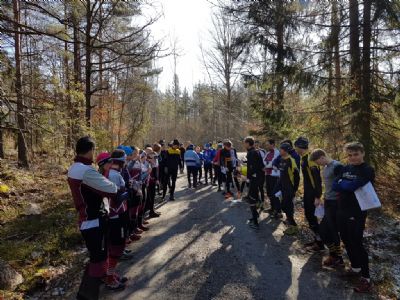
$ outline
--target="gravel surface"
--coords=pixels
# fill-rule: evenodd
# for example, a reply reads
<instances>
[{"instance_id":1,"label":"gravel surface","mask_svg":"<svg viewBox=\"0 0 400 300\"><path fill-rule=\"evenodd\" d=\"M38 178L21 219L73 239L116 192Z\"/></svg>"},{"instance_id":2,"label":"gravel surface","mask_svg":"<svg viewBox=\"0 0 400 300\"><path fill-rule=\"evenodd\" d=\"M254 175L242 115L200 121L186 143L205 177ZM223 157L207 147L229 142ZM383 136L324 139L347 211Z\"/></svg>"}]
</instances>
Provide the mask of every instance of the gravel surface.
<instances>
[{"instance_id":1,"label":"gravel surface","mask_svg":"<svg viewBox=\"0 0 400 300\"><path fill-rule=\"evenodd\" d=\"M176 201L163 204L158 210L163 214L160 218L151 220L150 229L141 240L128 247L136 254L130 262L122 262L119 267L120 272L130 279L125 290L117 293L102 291L102 299L144 299L148 300L191 299L201 300L208 299L371 299L366 296L353 295L352 285L340 279L334 271L324 270L320 268L322 256L318 254L311 255L303 251L296 238L283 235L284 225L269 218L267 214L262 214L259 232L250 229L245 223L250 214L246 203L225 201L215 187L205 186L195 191L186 189L186 176L178 178Z\"/></svg>"}]
</instances>

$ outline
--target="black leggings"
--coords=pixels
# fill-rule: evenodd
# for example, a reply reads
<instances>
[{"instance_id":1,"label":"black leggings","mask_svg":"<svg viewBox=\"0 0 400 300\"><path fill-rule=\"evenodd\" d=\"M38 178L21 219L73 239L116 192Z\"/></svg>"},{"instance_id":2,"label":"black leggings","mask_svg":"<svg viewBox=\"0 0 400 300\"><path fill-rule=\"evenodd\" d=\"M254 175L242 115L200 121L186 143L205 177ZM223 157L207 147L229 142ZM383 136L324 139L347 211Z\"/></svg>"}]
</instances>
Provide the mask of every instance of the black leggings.
<instances>
[{"instance_id":1,"label":"black leggings","mask_svg":"<svg viewBox=\"0 0 400 300\"><path fill-rule=\"evenodd\" d=\"M338 231L337 216L337 200L325 200L324 207L325 214L321 222L319 227L321 238L324 243L329 249L331 256L341 256L340 243L340 239Z\"/></svg>"},{"instance_id":2,"label":"black leggings","mask_svg":"<svg viewBox=\"0 0 400 300\"><path fill-rule=\"evenodd\" d=\"M156 184L151 182L147 188L147 196L146 207L145 211L150 211L150 213L153 213L154 211L155 198L156 190Z\"/></svg>"},{"instance_id":3,"label":"black leggings","mask_svg":"<svg viewBox=\"0 0 400 300\"><path fill-rule=\"evenodd\" d=\"M338 210L337 215L338 227L340 235L351 263L352 268L361 268L361 275L365 278L370 278L369 269L368 253L364 246L363 241L363 235L367 214L366 212L362 212L359 214L350 214L346 211Z\"/></svg>"},{"instance_id":4,"label":"black leggings","mask_svg":"<svg viewBox=\"0 0 400 300\"><path fill-rule=\"evenodd\" d=\"M171 184L170 189L170 195L173 196L175 191L177 177L178 173L178 169L169 169L168 172L168 178L167 182L169 183L169 180ZM164 187L166 193L167 186Z\"/></svg>"},{"instance_id":5,"label":"black leggings","mask_svg":"<svg viewBox=\"0 0 400 300\"><path fill-rule=\"evenodd\" d=\"M319 226L317 217L315 215L315 206L314 201L315 203L315 198L314 193L310 192L308 192L306 186L305 188L303 200L305 216L308 222L310 228L315 234L319 234Z\"/></svg>"},{"instance_id":6,"label":"black leggings","mask_svg":"<svg viewBox=\"0 0 400 300\"><path fill-rule=\"evenodd\" d=\"M213 178L212 169L212 165L210 164L206 165L204 165L205 182L207 185L208 181L208 176L209 174L210 182Z\"/></svg>"},{"instance_id":7,"label":"black leggings","mask_svg":"<svg viewBox=\"0 0 400 300\"><path fill-rule=\"evenodd\" d=\"M280 200L276 198L274 194L274 190L276 185L278 181L278 177L269 175L266 176L266 181L267 195L270 201L271 209L279 213L280 211L280 205L276 203Z\"/></svg>"},{"instance_id":8,"label":"black leggings","mask_svg":"<svg viewBox=\"0 0 400 300\"><path fill-rule=\"evenodd\" d=\"M192 187L191 177L193 177L193 187L196 187L197 185L197 174L198 168L194 166L187 166L187 174L188 184L189 188Z\"/></svg>"},{"instance_id":9,"label":"black leggings","mask_svg":"<svg viewBox=\"0 0 400 300\"><path fill-rule=\"evenodd\" d=\"M100 278L106 275L107 267L106 263L108 255L108 223L105 218L99 218L99 226L83 230L80 231L85 241L85 243L89 253L90 259L88 267L88 275L91 277L96 277Z\"/></svg>"},{"instance_id":10,"label":"black leggings","mask_svg":"<svg viewBox=\"0 0 400 300\"><path fill-rule=\"evenodd\" d=\"M265 176L266 175L260 175L260 178L258 180L259 184L260 200L263 204L265 200L264 190Z\"/></svg>"}]
</instances>

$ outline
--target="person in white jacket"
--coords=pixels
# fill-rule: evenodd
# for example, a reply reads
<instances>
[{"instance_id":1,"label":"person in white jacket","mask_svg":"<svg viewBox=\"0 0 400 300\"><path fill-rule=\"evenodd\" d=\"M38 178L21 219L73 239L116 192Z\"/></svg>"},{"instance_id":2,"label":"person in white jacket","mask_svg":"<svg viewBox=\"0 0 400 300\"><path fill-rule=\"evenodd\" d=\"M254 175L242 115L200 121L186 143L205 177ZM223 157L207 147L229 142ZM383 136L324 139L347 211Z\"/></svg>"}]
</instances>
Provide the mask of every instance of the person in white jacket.
<instances>
[{"instance_id":1,"label":"person in white jacket","mask_svg":"<svg viewBox=\"0 0 400 300\"><path fill-rule=\"evenodd\" d=\"M274 189L277 182L279 178L279 170L273 167L273 162L279 155L279 150L275 146L275 139L269 139L266 144L266 147L268 151L265 156L264 160L266 168L265 167L266 181L267 195L270 201L270 208L268 211L272 216L278 217L282 215L280 210L279 199L274 194Z\"/></svg>"}]
</instances>

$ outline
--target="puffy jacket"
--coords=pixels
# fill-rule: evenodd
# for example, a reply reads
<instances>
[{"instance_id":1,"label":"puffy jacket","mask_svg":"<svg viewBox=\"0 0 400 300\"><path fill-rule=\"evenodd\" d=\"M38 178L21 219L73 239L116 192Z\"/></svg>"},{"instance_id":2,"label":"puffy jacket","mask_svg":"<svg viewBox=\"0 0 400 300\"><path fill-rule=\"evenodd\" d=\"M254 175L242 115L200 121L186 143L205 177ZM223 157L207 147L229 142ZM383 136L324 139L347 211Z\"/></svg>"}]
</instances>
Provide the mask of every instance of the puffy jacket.
<instances>
[{"instance_id":1,"label":"puffy jacket","mask_svg":"<svg viewBox=\"0 0 400 300\"><path fill-rule=\"evenodd\" d=\"M195 166L199 166L201 163L200 159L197 153L193 150L186 150L185 154L184 155L184 160L187 166L190 167Z\"/></svg>"}]
</instances>

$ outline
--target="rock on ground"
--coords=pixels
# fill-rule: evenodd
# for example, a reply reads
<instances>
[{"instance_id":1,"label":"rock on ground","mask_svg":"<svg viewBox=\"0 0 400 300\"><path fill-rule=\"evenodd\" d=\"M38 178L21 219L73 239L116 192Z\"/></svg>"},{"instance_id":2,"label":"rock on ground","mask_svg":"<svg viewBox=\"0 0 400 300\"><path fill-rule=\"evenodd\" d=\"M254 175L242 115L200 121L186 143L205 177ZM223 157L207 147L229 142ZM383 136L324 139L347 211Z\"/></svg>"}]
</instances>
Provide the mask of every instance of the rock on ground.
<instances>
[{"instance_id":1,"label":"rock on ground","mask_svg":"<svg viewBox=\"0 0 400 300\"><path fill-rule=\"evenodd\" d=\"M0 260L0 289L9 290L14 290L19 284L23 283L23 279L22 275L13 269L9 264L2 260Z\"/></svg>"}]
</instances>

